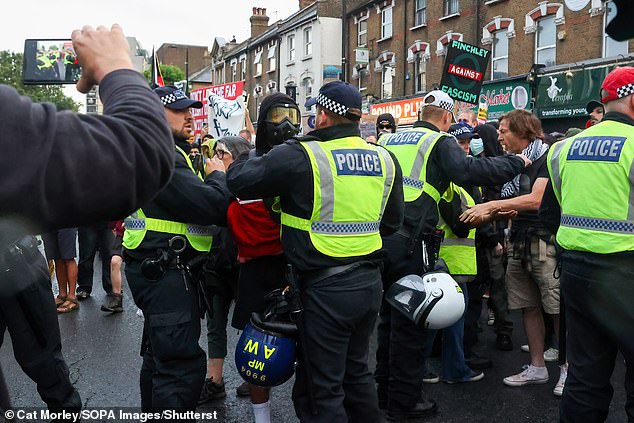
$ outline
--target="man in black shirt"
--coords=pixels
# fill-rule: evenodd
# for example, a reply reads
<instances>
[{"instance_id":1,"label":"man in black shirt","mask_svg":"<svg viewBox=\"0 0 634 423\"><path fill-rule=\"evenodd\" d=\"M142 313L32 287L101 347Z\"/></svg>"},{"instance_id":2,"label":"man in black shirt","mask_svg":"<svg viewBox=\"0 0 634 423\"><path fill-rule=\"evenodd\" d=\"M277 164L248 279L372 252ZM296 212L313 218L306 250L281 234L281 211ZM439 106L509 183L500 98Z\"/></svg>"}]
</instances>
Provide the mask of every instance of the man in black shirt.
<instances>
[{"instance_id":1,"label":"man in black shirt","mask_svg":"<svg viewBox=\"0 0 634 423\"><path fill-rule=\"evenodd\" d=\"M502 196L511 198L496 200L477 205L463 213L461 219L466 222L476 222L483 217L501 210L515 210L520 213L512 220L509 248L509 261L506 275L509 309L521 309L531 357L531 364L522 373L504 378L504 383L510 386L523 386L528 384L547 383L549 378L544 361L544 322L541 311L543 306L544 311L552 316L555 334L559 334L559 282L552 276L556 265L555 248L551 240L551 234L541 223L537 214L548 179L548 171L546 162L548 146L538 138L542 135L541 124L538 119L529 112L522 110L516 110L500 117L500 139L508 151L526 154L534 163L520 175L502 188ZM561 374L565 377L566 367L562 367Z\"/></svg>"}]
</instances>

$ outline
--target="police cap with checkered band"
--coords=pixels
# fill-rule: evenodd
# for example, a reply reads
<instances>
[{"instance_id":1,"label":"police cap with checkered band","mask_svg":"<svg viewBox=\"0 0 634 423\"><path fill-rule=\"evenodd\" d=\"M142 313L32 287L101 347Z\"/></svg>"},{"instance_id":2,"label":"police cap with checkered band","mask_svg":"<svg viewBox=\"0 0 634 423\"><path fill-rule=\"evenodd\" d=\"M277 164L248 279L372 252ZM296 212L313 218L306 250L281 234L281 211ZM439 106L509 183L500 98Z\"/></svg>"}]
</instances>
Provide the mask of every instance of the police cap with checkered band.
<instances>
[{"instance_id":1,"label":"police cap with checkered band","mask_svg":"<svg viewBox=\"0 0 634 423\"><path fill-rule=\"evenodd\" d=\"M359 120L362 114L361 110L362 104L362 100L361 95L357 88L347 82L339 81L332 81L322 86L319 91L317 97L309 99L305 104L307 108L317 104L326 109L336 114L347 118L351 120Z\"/></svg>"},{"instance_id":2,"label":"police cap with checkered band","mask_svg":"<svg viewBox=\"0 0 634 423\"><path fill-rule=\"evenodd\" d=\"M610 101L622 98L629 95L634 94L634 67L629 66L627 67L619 67L610 72L603 81L601 88L601 102L604 104Z\"/></svg>"},{"instance_id":3,"label":"police cap with checkered band","mask_svg":"<svg viewBox=\"0 0 634 423\"><path fill-rule=\"evenodd\" d=\"M181 110L189 108L202 108L203 104L199 101L190 99L182 90L172 86L165 86L161 87L157 87L154 91L159 97L164 107L174 110Z\"/></svg>"},{"instance_id":4,"label":"police cap with checkered band","mask_svg":"<svg viewBox=\"0 0 634 423\"><path fill-rule=\"evenodd\" d=\"M431 90L428 94L424 96L421 107L433 106L449 111L451 114L453 122L456 122L454 111L455 103L453 99L445 92L440 90Z\"/></svg>"}]
</instances>

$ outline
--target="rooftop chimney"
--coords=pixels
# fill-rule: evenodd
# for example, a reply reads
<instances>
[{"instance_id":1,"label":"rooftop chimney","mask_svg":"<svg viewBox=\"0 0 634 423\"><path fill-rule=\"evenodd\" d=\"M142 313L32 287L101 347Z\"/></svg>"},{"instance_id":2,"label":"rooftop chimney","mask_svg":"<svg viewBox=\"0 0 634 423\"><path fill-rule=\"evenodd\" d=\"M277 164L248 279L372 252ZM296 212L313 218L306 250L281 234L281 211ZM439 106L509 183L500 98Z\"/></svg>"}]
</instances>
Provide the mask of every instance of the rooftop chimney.
<instances>
[{"instance_id":1,"label":"rooftop chimney","mask_svg":"<svg viewBox=\"0 0 634 423\"><path fill-rule=\"evenodd\" d=\"M266 8L261 8L253 7L253 14L250 18L251 26L251 38L258 36L262 33L268 28L268 24L269 18L266 14Z\"/></svg>"},{"instance_id":2,"label":"rooftop chimney","mask_svg":"<svg viewBox=\"0 0 634 423\"><path fill-rule=\"evenodd\" d=\"M299 9L302 10L307 7L309 6L317 0L299 0Z\"/></svg>"}]
</instances>

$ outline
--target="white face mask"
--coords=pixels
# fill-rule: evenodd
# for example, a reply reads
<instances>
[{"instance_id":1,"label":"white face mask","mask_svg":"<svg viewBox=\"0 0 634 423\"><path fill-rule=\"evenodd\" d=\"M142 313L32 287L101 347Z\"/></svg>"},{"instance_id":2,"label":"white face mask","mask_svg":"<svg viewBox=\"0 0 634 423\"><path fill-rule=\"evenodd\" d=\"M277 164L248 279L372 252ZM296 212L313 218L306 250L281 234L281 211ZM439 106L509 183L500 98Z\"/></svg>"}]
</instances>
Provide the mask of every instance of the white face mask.
<instances>
[{"instance_id":1,"label":"white face mask","mask_svg":"<svg viewBox=\"0 0 634 423\"><path fill-rule=\"evenodd\" d=\"M480 138L472 138L470 142L470 149L473 155L476 156L483 152L484 150L483 140Z\"/></svg>"}]
</instances>

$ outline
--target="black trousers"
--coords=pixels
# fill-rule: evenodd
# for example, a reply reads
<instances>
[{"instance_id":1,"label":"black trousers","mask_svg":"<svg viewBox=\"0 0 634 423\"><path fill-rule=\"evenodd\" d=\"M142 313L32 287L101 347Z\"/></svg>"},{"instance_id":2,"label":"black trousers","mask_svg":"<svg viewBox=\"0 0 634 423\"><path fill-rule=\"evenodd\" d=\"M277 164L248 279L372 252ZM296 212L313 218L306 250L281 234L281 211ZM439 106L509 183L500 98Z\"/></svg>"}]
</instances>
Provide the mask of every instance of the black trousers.
<instances>
[{"instance_id":1,"label":"black trousers","mask_svg":"<svg viewBox=\"0 0 634 423\"><path fill-rule=\"evenodd\" d=\"M389 411L397 412L410 410L421 398L422 383L425 367L425 349L427 342L427 332L416 325L401 313L395 310L384 300L382 305L377 335L378 348L377 353L377 367L375 373L375 378L378 384L378 395L382 404L386 404ZM388 252L383 275L384 284L386 289L401 278L409 274L423 275L421 248L419 244L413 254L409 255L407 249L407 238L396 234L384 239L384 249Z\"/></svg>"},{"instance_id":2,"label":"black trousers","mask_svg":"<svg viewBox=\"0 0 634 423\"><path fill-rule=\"evenodd\" d=\"M8 271L0 268L0 346L7 328L11 337L15 357L22 370L36 383L39 394L50 410L57 411L65 410L78 411L82 407L80 395L71 384L69 377L69 370L64 360L61 349L61 340L56 309L54 302L47 262L36 249L26 257L23 256L13 261Z\"/></svg>"},{"instance_id":3,"label":"black trousers","mask_svg":"<svg viewBox=\"0 0 634 423\"><path fill-rule=\"evenodd\" d=\"M370 423L382 421L378 407L376 390L368 364L369 339L374 328L381 299L381 281L378 266L369 263L306 286L301 286L301 296L304 308L302 322L304 326L305 338L301 340L301 348L307 349L311 369L314 398L317 412L316 416L311 415L306 375L301 353L298 353L299 362L293 392L295 411L301 422L354 423Z\"/></svg>"},{"instance_id":4,"label":"black trousers","mask_svg":"<svg viewBox=\"0 0 634 423\"><path fill-rule=\"evenodd\" d=\"M143 311L145 319L144 334L143 362L140 374L141 403L143 411L168 409L195 410L205 377L206 369L205 353L198 344L201 329L198 296L195 286L185 280L183 274L177 269L169 269L160 281L153 282L143 278L139 261L127 260L125 272L135 303Z\"/></svg>"},{"instance_id":5,"label":"black trousers","mask_svg":"<svg viewBox=\"0 0 634 423\"><path fill-rule=\"evenodd\" d=\"M606 420L613 393L610 378L614 369L617 350L622 353L626 362L625 386L627 394L625 409L630 422L634 422L634 308L632 304L634 297L634 255L625 253L601 255L566 251L562 257L561 290L566 302L567 355L569 368L560 408L560 418L562 422L602 422Z\"/></svg>"},{"instance_id":6,"label":"black trousers","mask_svg":"<svg viewBox=\"0 0 634 423\"><path fill-rule=\"evenodd\" d=\"M102 264L102 286L105 293L112 293L112 287L110 269L110 263L112 255L112 249L114 241L114 235L105 223L97 225L78 228L79 255L78 270L78 285L77 290L82 289L91 294L93 283L93 272L94 262L97 250L99 250Z\"/></svg>"}]
</instances>

